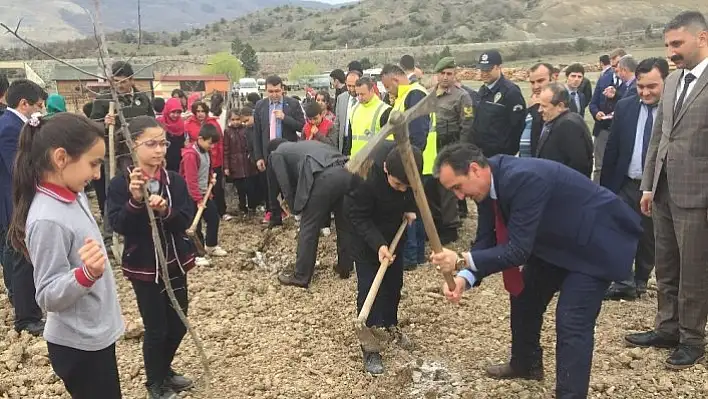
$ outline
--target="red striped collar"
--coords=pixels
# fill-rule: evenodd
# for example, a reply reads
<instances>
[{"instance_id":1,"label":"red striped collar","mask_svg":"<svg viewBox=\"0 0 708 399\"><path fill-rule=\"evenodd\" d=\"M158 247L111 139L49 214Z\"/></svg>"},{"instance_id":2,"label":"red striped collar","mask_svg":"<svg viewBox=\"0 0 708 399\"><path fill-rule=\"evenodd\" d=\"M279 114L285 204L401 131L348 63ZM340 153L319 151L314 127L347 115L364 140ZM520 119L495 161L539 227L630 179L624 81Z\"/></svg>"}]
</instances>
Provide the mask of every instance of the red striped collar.
<instances>
[{"instance_id":1,"label":"red striped collar","mask_svg":"<svg viewBox=\"0 0 708 399\"><path fill-rule=\"evenodd\" d=\"M49 182L41 182L37 187L37 191L65 203L69 203L74 202L77 198L77 194L69 189Z\"/></svg>"}]
</instances>

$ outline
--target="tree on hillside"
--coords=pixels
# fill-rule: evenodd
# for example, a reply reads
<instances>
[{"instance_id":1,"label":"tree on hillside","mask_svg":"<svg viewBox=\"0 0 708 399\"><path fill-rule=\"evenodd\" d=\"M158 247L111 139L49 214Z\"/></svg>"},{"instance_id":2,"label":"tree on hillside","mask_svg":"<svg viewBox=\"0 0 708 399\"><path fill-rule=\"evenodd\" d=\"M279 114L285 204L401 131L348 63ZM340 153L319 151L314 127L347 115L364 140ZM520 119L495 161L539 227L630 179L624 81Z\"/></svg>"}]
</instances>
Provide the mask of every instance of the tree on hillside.
<instances>
[{"instance_id":1,"label":"tree on hillside","mask_svg":"<svg viewBox=\"0 0 708 399\"><path fill-rule=\"evenodd\" d=\"M245 45L240 53L239 58L243 63L244 68L247 76L255 76L256 72L260 69L258 58L256 52L249 43Z\"/></svg>"},{"instance_id":2,"label":"tree on hillside","mask_svg":"<svg viewBox=\"0 0 708 399\"><path fill-rule=\"evenodd\" d=\"M245 73L242 63L238 58L227 52L221 52L209 57L207 64L203 69L203 73L208 74L223 74L229 77L233 82L243 77Z\"/></svg>"},{"instance_id":3,"label":"tree on hillside","mask_svg":"<svg viewBox=\"0 0 708 399\"><path fill-rule=\"evenodd\" d=\"M288 79L292 82L296 81L305 76L310 75L314 75L318 73L318 69L316 64L310 61L298 61L290 70L288 74Z\"/></svg>"},{"instance_id":4,"label":"tree on hillside","mask_svg":"<svg viewBox=\"0 0 708 399\"><path fill-rule=\"evenodd\" d=\"M243 42L237 37L236 37L232 40L231 45L231 54L238 56L242 51L243 49Z\"/></svg>"}]
</instances>

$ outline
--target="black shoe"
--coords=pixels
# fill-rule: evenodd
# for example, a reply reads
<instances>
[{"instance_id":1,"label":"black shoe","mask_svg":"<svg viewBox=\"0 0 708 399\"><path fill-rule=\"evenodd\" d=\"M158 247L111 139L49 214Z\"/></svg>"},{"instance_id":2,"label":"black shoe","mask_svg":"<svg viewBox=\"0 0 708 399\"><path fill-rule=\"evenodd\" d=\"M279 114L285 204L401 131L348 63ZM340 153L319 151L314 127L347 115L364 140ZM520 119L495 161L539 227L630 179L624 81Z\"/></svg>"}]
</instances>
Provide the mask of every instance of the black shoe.
<instances>
[{"instance_id":1,"label":"black shoe","mask_svg":"<svg viewBox=\"0 0 708 399\"><path fill-rule=\"evenodd\" d=\"M193 381L177 373L170 369L168 375L163 384L163 386L172 390L178 393L190 389L193 385Z\"/></svg>"},{"instance_id":2,"label":"black shoe","mask_svg":"<svg viewBox=\"0 0 708 399\"><path fill-rule=\"evenodd\" d=\"M26 325L20 329L16 329L17 332L20 333L23 331L27 331L31 335L37 337L42 336L44 329L45 325L45 321L41 320L35 322L31 322Z\"/></svg>"},{"instance_id":3,"label":"black shoe","mask_svg":"<svg viewBox=\"0 0 708 399\"><path fill-rule=\"evenodd\" d=\"M647 332L630 334L625 336L625 340L630 346L647 348L651 347L669 349L676 348L679 344L678 339L665 338L661 336L654 331L649 331Z\"/></svg>"},{"instance_id":4,"label":"black shoe","mask_svg":"<svg viewBox=\"0 0 708 399\"><path fill-rule=\"evenodd\" d=\"M647 282L643 281L637 281L636 284L636 291L638 296L640 296L647 293Z\"/></svg>"},{"instance_id":5,"label":"black shoe","mask_svg":"<svg viewBox=\"0 0 708 399\"><path fill-rule=\"evenodd\" d=\"M452 242L453 242L457 241L459 237L457 229L449 228L447 229L441 229L441 231L439 231L439 237L441 241L442 245L446 245Z\"/></svg>"},{"instance_id":6,"label":"black shoe","mask_svg":"<svg viewBox=\"0 0 708 399\"><path fill-rule=\"evenodd\" d=\"M702 361L703 361L705 353L705 349L703 345L699 346L693 346L682 344L681 343L665 361L666 367L675 370L680 370L692 367Z\"/></svg>"},{"instance_id":7,"label":"black shoe","mask_svg":"<svg viewBox=\"0 0 708 399\"><path fill-rule=\"evenodd\" d=\"M420 264L414 263L404 263L403 270L406 271L411 271L416 270L419 265Z\"/></svg>"},{"instance_id":8,"label":"black shoe","mask_svg":"<svg viewBox=\"0 0 708 399\"><path fill-rule=\"evenodd\" d=\"M637 299L638 295L637 290L633 287L624 287L618 288L613 284L607 291L604 298L606 300L623 300L632 301Z\"/></svg>"},{"instance_id":9,"label":"black shoe","mask_svg":"<svg viewBox=\"0 0 708 399\"><path fill-rule=\"evenodd\" d=\"M147 386L148 395L147 393L147 399L175 399L179 396L172 390L163 386L164 385L155 383Z\"/></svg>"},{"instance_id":10,"label":"black shoe","mask_svg":"<svg viewBox=\"0 0 708 399\"><path fill-rule=\"evenodd\" d=\"M380 375L384 373L384 367L380 353L376 352L363 352L363 359L365 370L369 373L373 375Z\"/></svg>"},{"instance_id":11,"label":"black shoe","mask_svg":"<svg viewBox=\"0 0 708 399\"><path fill-rule=\"evenodd\" d=\"M351 275L351 268L345 268L341 267L337 264L336 266L335 264L334 270L340 278L341 279L349 279Z\"/></svg>"},{"instance_id":12,"label":"black shoe","mask_svg":"<svg viewBox=\"0 0 708 399\"><path fill-rule=\"evenodd\" d=\"M300 281L295 278L294 275L285 273L281 273L278 275L278 279L281 284L287 286L294 286L302 288L307 288L308 284Z\"/></svg>"},{"instance_id":13,"label":"black shoe","mask_svg":"<svg viewBox=\"0 0 708 399\"><path fill-rule=\"evenodd\" d=\"M522 379L540 381L544 379L544 372L542 366L534 367L529 370L515 370L510 363L504 363L502 364L492 365L488 366L485 370L488 376L495 379Z\"/></svg>"},{"instance_id":14,"label":"black shoe","mask_svg":"<svg viewBox=\"0 0 708 399\"><path fill-rule=\"evenodd\" d=\"M270 229L270 228L274 228L278 226L282 226L283 224L282 218L273 218L271 215L271 218L269 222L267 227Z\"/></svg>"}]
</instances>

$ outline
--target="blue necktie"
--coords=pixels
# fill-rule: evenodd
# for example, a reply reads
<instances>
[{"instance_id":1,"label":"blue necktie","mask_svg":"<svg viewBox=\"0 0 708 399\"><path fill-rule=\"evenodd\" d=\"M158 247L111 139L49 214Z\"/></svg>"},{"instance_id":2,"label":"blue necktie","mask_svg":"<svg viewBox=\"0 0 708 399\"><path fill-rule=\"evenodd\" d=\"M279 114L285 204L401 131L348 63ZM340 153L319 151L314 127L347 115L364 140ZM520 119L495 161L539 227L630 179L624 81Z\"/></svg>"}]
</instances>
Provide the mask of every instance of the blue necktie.
<instances>
[{"instance_id":1,"label":"blue necktie","mask_svg":"<svg viewBox=\"0 0 708 399\"><path fill-rule=\"evenodd\" d=\"M644 104L647 110L647 118L644 126L642 152L642 168L644 168L645 159L647 154L649 144L653 127L653 110L656 108L657 104L652 105Z\"/></svg>"}]
</instances>

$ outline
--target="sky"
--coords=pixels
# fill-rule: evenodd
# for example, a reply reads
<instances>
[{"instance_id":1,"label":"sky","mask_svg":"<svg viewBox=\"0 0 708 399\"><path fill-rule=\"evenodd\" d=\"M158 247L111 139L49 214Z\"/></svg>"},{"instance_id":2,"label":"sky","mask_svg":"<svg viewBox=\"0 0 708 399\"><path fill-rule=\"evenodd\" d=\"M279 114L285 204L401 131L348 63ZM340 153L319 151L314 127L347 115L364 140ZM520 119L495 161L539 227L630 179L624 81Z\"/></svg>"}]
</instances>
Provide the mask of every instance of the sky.
<instances>
[{"instance_id":1,"label":"sky","mask_svg":"<svg viewBox=\"0 0 708 399\"><path fill-rule=\"evenodd\" d=\"M352 0L319 0L326 3L335 4L350 2L352 2Z\"/></svg>"}]
</instances>

